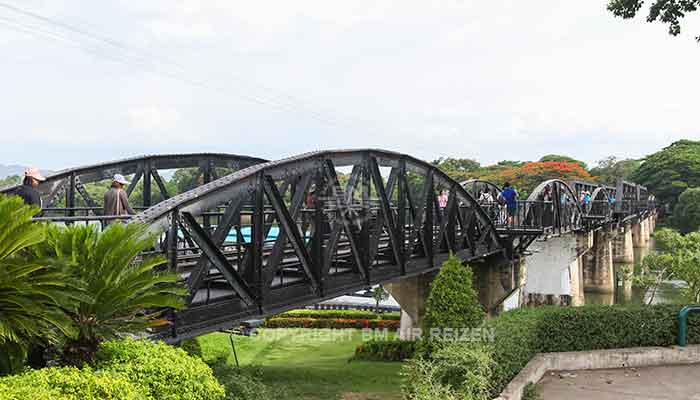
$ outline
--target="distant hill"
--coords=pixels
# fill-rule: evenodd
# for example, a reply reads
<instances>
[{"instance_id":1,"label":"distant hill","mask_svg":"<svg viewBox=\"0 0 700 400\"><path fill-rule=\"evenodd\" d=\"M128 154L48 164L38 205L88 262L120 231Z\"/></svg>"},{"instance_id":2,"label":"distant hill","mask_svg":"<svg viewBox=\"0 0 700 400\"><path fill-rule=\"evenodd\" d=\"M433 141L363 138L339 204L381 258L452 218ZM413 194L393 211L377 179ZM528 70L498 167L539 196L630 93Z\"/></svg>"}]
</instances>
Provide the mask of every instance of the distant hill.
<instances>
[{"instance_id":1,"label":"distant hill","mask_svg":"<svg viewBox=\"0 0 700 400\"><path fill-rule=\"evenodd\" d=\"M16 175L22 175L27 167L18 165L6 165L0 164L0 179Z\"/></svg>"}]
</instances>

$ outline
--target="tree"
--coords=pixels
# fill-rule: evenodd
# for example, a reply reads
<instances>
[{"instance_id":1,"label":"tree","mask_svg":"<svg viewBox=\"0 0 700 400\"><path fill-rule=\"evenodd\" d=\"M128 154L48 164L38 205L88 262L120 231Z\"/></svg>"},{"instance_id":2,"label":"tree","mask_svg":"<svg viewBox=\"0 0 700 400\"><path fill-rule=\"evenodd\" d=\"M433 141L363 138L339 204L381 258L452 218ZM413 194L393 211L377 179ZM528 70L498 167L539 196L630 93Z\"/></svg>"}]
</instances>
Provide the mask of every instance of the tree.
<instances>
[{"instance_id":1,"label":"tree","mask_svg":"<svg viewBox=\"0 0 700 400\"><path fill-rule=\"evenodd\" d=\"M652 292L652 298L649 302L653 301L653 295L661 282L669 280L681 280L687 285L680 290L685 300L692 303L700 302L700 232L694 232L683 236L679 232L669 229L661 229L654 234L660 252L646 257L642 264L645 275L650 272L655 275L650 282L645 282Z\"/></svg>"},{"instance_id":2,"label":"tree","mask_svg":"<svg viewBox=\"0 0 700 400\"><path fill-rule=\"evenodd\" d=\"M40 210L36 207L25 206L20 198L0 196L0 374L17 371L23 364L27 352L32 345L39 343L56 342L62 335L71 336L75 333L69 319L62 309L75 309L76 297L81 295L79 284L49 260L34 259L26 255L28 247L36 245L44 240L46 227L31 221L32 216Z\"/></svg>"},{"instance_id":3,"label":"tree","mask_svg":"<svg viewBox=\"0 0 700 400\"><path fill-rule=\"evenodd\" d=\"M47 239L44 245L36 249L37 254L65 260L74 276L85 284L85 288L92 298L80 302L77 308L68 311L72 324L78 333L76 338L69 338L63 349L63 360L70 364L80 366L84 363L93 361L98 347L101 342L123 334L140 332L147 328L163 324L160 311L151 311L167 307L179 309L184 306L183 296L188 292L178 284L179 274L168 272L156 273L153 268L164 263L162 256L139 257L142 251L153 246L155 238L147 232L147 227L137 224L114 224L101 233L92 226L50 227L47 232Z\"/></svg>"},{"instance_id":4,"label":"tree","mask_svg":"<svg viewBox=\"0 0 700 400\"><path fill-rule=\"evenodd\" d=\"M477 293L473 287L473 276L471 268L463 263L452 254L448 260L444 262L438 274L432 283L426 306L425 327L428 331L433 328L443 329L447 328L458 329L472 328L480 325L484 318L485 314L479 302Z\"/></svg>"},{"instance_id":5,"label":"tree","mask_svg":"<svg viewBox=\"0 0 700 400\"><path fill-rule=\"evenodd\" d=\"M697 232L700 228L700 188L687 188L680 196L674 209L672 219L673 225L677 227L682 233Z\"/></svg>"},{"instance_id":6,"label":"tree","mask_svg":"<svg viewBox=\"0 0 700 400\"><path fill-rule=\"evenodd\" d=\"M669 34L676 36L681 33L680 20L685 17L687 13L696 12L700 4L700 0L654 0L651 4L647 18L648 23L658 21L669 25ZM616 17L620 17L624 19L629 19L634 18L644 5L644 0L610 0L607 7ZM700 36L696 36L696 40L700 41Z\"/></svg>"},{"instance_id":7,"label":"tree","mask_svg":"<svg viewBox=\"0 0 700 400\"><path fill-rule=\"evenodd\" d=\"M0 188L2 188L15 185L21 183L21 178L22 177L14 175L16 176L10 176L0 179Z\"/></svg>"},{"instance_id":8,"label":"tree","mask_svg":"<svg viewBox=\"0 0 700 400\"><path fill-rule=\"evenodd\" d=\"M700 171L700 141L680 140L661 150L646 157L641 165L630 177L632 181L647 186L650 192L654 194L659 202L674 206L679 196L689 187L700 187L700 174L696 171Z\"/></svg>"},{"instance_id":9,"label":"tree","mask_svg":"<svg viewBox=\"0 0 700 400\"><path fill-rule=\"evenodd\" d=\"M592 176L579 164L565 161L547 161L545 162L530 162L517 166L494 169L480 176L480 178L494 183L500 186L508 182L518 189L521 198L525 198L535 187L545 180L554 179L560 179L565 181L578 180L589 181L593 180Z\"/></svg>"},{"instance_id":10,"label":"tree","mask_svg":"<svg viewBox=\"0 0 700 400\"><path fill-rule=\"evenodd\" d=\"M383 301L387 300L389 298L389 294L382 285L379 285L374 288L373 287L372 294L373 298L375 301L375 311L378 315L379 311L380 303Z\"/></svg>"},{"instance_id":11,"label":"tree","mask_svg":"<svg viewBox=\"0 0 700 400\"><path fill-rule=\"evenodd\" d=\"M610 156L598 161L596 166L589 171L591 175L597 178L600 182L616 186L618 178L629 180L631 175L638 169L641 163L639 160L631 159L618 160L615 156Z\"/></svg>"},{"instance_id":12,"label":"tree","mask_svg":"<svg viewBox=\"0 0 700 400\"><path fill-rule=\"evenodd\" d=\"M442 170L455 180L460 181L466 180L470 178L472 173L480 168L480 163L472 159L461 159L445 157L447 158L442 157L432 161L432 164Z\"/></svg>"},{"instance_id":13,"label":"tree","mask_svg":"<svg viewBox=\"0 0 700 400\"><path fill-rule=\"evenodd\" d=\"M554 161L558 162L562 162L575 163L580 165L584 169L589 169L586 163L582 161L563 155L552 154L548 155L545 155L538 161L543 162Z\"/></svg>"}]
</instances>

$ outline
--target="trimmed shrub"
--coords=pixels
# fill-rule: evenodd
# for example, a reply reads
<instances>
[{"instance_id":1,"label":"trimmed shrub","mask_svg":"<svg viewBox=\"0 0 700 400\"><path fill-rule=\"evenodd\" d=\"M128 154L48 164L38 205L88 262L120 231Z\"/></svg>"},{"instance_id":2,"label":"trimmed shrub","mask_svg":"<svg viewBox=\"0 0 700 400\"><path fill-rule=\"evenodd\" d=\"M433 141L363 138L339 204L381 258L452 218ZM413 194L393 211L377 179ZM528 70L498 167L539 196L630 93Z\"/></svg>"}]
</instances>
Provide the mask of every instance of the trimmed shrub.
<instances>
[{"instance_id":1,"label":"trimmed shrub","mask_svg":"<svg viewBox=\"0 0 700 400\"><path fill-rule=\"evenodd\" d=\"M196 338L187 339L182 341L177 344L177 348L178 347L184 350L190 356L202 358L202 350L201 346L199 342Z\"/></svg>"},{"instance_id":2,"label":"trimmed shrub","mask_svg":"<svg viewBox=\"0 0 700 400\"><path fill-rule=\"evenodd\" d=\"M425 330L433 328L454 328L459 329L476 327L482 323L485 314L479 302L477 294L473 287L473 275L470 267L462 264L460 260L452 256L444 262L438 274L432 283L429 296L426 303Z\"/></svg>"},{"instance_id":3,"label":"trimmed shrub","mask_svg":"<svg viewBox=\"0 0 700 400\"><path fill-rule=\"evenodd\" d=\"M402 361L411 358L415 352L416 348L416 341L394 340L371 340L362 343L356 347L354 359L357 360L380 361Z\"/></svg>"},{"instance_id":4,"label":"trimmed shrub","mask_svg":"<svg viewBox=\"0 0 700 400\"><path fill-rule=\"evenodd\" d=\"M325 319L303 318L271 318L265 322L265 328L306 328L329 329L388 329L395 330L400 328L400 321L396 320L378 320L356 319Z\"/></svg>"},{"instance_id":5,"label":"trimmed shrub","mask_svg":"<svg viewBox=\"0 0 700 400\"><path fill-rule=\"evenodd\" d=\"M140 400L146 398L139 389L123 375L107 372L93 371L87 367L82 370L73 367L62 367L58 368L46 368L38 370L31 370L19 375L5 377L0 379L0 400L6 400Z\"/></svg>"},{"instance_id":6,"label":"trimmed shrub","mask_svg":"<svg viewBox=\"0 0 700 400\"><path fill-rule=\"evenodd\" d=\"M225 394L224 388L214 377L211 369L200 359L189 356L184 350L159 342L126 339L128 340L104 342L98 352L96 367L101 370L121 374L127 377L130 381L139 386L149 399L165 400L169 399L214 400L223 398Z\"/></svg>"},{"instance_id":7,"label":"trimmed shrub","mask_svg":"<svg viewBox=\"0 0 700 400\"><path fill-rule=\"evenodd\" d=\"M275 316L271 318L302 318L325 319L362 319L373 320L377 319L388 320L400 320L400 313L396 312L390 312L378 314L373 312L361 310L314 310L301 309L297 310L291 310Z\"/></svg>"}]
</instances>

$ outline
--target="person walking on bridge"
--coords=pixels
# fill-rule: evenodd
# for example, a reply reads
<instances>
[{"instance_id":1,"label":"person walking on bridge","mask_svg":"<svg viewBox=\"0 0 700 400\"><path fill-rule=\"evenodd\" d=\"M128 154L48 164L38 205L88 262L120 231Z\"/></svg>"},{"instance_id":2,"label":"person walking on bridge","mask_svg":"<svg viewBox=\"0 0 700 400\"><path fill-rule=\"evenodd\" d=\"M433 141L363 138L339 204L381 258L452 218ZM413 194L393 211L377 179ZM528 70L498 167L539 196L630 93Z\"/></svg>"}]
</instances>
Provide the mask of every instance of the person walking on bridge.
<instances>
[{"instance_id":1,"label":"person walking on bridge","mask_svg":"<svg viewBox=\"0 0 700 400\"><path fill-rule=\"evenodd\" d=\"M128 198L124 187L130 183L130 182L126 180L124 176L120 174L116 174L113 178L111 187L104 195L104 214L107 215L112 216L135 215L136 213L130 206L128 202Z\"/></svg>"},{"instance_id":2,"label":"person walking on bridge","mask_svg":"<svg viewBox=\"0 0 700 400\"><path fill-rule=\"evenodd\" d=\"M513 222L517 209L518 192L512 187L509 182L506 182L500 195L506 203L507 215L507 225L512 226Z\"/></svg>"},{"instance_id":3,"label":"person walking on bridge","mask_svg":"<svg viewBox=\"0 0 700 400\"><path fill-rule=\"evenodd\" d=\"M21 197L26 205L32 205L42 207L42 201L40 193L37 188L41 182L45 181L45 179L37 168L29 168L25 170L24 175L23 185L16 190L15 195Z\"/></svg>"}]
</instances>

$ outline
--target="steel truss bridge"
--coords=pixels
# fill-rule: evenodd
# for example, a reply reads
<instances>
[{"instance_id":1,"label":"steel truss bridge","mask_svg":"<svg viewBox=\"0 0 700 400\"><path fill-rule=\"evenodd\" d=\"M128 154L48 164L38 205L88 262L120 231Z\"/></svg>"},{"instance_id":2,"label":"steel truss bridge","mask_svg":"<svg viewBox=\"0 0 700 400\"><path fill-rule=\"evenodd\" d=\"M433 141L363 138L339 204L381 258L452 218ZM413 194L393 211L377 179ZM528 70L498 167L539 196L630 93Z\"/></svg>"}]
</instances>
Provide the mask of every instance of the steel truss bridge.
<instances>
[{"instance_id":1,"label":"steel truss bridge","mask_svg":"<svg viewBox=\"0 0 700 400\"><path fill-rule=\"evenodd\" d=\"M546 181L536 187L526 200L519 200L515 215L509 222L498 203L480 204L477 200L484 189L497 195L501 189L489 182L475 180L459 183L431 164L407 155L381 150L316 151L276 161L228 154L184 154L147 156L65 170L51 175L40 187L45 205L39 221L106 224L117 218L149 225L159 238L153 250L167 255L167 267L180 273L190 293L186 309L169 314L173 324L156 335L174 341L225 328L242 319L271 314L361 290L369 286L436 270L451 253L470 263L497 257L505 262L519 257L538 236L558 235L640 217L654 210L654 202L644 187L619 180L617 187L582 182ZM101 203L91 197L86 185L108 180L116 173L134 175L128 193L141 187L140 213L132 218L103 215ZM192 168L198 177L197 187L177 195L168 192L163 176L166 170ZM592 193L592 201L586 206L577 200L584 189ZM447 195L447 204L441 208L437 197L443 192ZM11 193L15 188L5 188L0 193Z\"/></svg>"}]
</instances>

